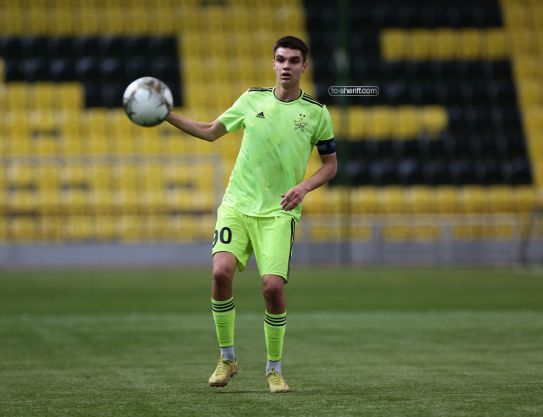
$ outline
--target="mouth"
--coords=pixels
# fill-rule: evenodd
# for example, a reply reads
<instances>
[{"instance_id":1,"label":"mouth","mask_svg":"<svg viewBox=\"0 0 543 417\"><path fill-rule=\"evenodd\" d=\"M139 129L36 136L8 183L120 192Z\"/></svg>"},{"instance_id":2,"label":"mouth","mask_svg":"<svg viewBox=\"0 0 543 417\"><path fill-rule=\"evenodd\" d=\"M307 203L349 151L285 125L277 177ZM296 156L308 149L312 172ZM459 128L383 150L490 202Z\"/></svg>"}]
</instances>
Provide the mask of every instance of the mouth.
<instances>
[{"instance_id":1,"label":"mouth","mask_svg":"<svg viewBox=\"0 0 543 417\"><path fill-rule=\"evenodd\" d=\"M290 73L282 73L281 76L281 78L289 78L293 75Z\"/></svg>"}]
</instances>

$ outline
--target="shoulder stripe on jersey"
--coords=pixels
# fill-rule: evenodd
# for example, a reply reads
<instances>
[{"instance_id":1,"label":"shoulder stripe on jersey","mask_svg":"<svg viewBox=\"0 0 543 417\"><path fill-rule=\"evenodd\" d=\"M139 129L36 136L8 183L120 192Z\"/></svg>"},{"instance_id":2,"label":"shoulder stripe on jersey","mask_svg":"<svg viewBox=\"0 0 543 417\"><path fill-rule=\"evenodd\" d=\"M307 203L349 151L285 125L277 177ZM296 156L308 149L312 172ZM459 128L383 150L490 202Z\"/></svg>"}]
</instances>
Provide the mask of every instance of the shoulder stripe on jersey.
<instances>
[{"instance_id":1,"label":"shoulder stripe on jersey","mask_svg":"<svg viewBox=\"0 0 543 417\"><path fill-rule=\"evenodd\" d=\"M307 98L312 100L318 102L318 100L312 96L304 92L304 97L308 97Z\"/></svg>"},{"instance_id":2,"label":"shoulder stripe on jersey","mask_svg":"<svg viewBox=\"0 0 543 417\"><path fill-rule=\"evenodd\" d=\"M272 88L258 87L252 87L247 91L251 92L258 91L271 92L272 90Z\"/></svg>"},{"instance_id":3,"label":"shoulder stripe on jersey","mask_svg":"<svg viewBox=\"0 0 543 417\"><path fill-rule=\"evenodd\" d=\"M323 107L324 105L313 99L310 99L304 95L301 99L311 103L320 106L318 107Z\"/></svg>"}]
</instances>

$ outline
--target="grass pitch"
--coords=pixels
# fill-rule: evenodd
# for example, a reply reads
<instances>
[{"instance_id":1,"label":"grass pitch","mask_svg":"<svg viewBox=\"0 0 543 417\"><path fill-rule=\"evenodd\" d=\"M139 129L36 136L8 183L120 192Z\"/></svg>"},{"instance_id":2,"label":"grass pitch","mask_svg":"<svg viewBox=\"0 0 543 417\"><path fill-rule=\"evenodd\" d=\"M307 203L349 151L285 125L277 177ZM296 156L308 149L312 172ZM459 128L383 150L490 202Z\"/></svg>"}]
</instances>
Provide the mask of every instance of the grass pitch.
<instances>
[{"instance_id":1,"label":"grass pitch","mask_svg":"<svg viewBox=\"0 0 543 417\"><path fill-rule=\"evenodd\" d=\"M157 271L0 272L0 416L12 417L51 416L271 416L459 416L526 417L543 415L543 275L540 271L484 269L404 269L312 270L294 269L287 291L289 312L284 357L284 374L293 391L284 395L269 395L264 378L263 303L255 270L237 275L235 289L237 308L236 350L241 372L225 389L211 389L206 384L218 356L209 302L209 271Z\"/></svg>"}]
</instances>

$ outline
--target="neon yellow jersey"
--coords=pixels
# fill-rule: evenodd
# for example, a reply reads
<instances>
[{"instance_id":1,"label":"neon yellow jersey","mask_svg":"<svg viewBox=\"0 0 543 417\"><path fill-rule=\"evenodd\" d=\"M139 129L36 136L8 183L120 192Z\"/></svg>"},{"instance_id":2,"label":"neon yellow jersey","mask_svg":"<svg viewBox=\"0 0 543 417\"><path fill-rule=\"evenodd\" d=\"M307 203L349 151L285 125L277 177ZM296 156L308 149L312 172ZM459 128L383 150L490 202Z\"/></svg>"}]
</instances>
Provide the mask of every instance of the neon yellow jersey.
<instances>
[{"instance_id":1,"label":"neon yellow jersey","mask_svg":"<svg viewBox=\"0 0 543 417\"><path fill-rule=\"evenodd\" d=\"M290 188L302 182L311 152L318 142L333 139L333 124L327 108L302 91L298 99L288 102L281 101L274 95L274 88L251 88L239 97L233 105L218 118L229 133L244 127L242 144L223 199L223 205L230 206L247 215L264 217L279 216L291 216L298 222L302 213L300 206L289 212L282 210L280 203L282 197Z\"/></svg>"}]
</instances>

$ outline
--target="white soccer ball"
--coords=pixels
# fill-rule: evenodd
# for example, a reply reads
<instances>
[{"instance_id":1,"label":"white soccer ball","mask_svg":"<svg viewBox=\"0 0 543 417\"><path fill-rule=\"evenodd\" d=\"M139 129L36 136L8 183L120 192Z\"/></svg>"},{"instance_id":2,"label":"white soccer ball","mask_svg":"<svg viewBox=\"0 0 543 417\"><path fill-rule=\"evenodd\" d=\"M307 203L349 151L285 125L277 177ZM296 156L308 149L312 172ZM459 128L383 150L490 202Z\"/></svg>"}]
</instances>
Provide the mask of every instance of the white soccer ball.
<instances>
[{"instance_id":1,"label":"white soccer ball","mask_svg":"<svg viewBox=\"0 0 543 417\"><path fill-rule=\"evenodd\" d=\"M153 77L147 76L135 80L127 87L123 95L123 105L126 113L130 120L139 125L147 127L155 126L163 122L170 112L173 106L173 99L171 91L165 83L158 79Z\"/></svg>"}]
</instances>

